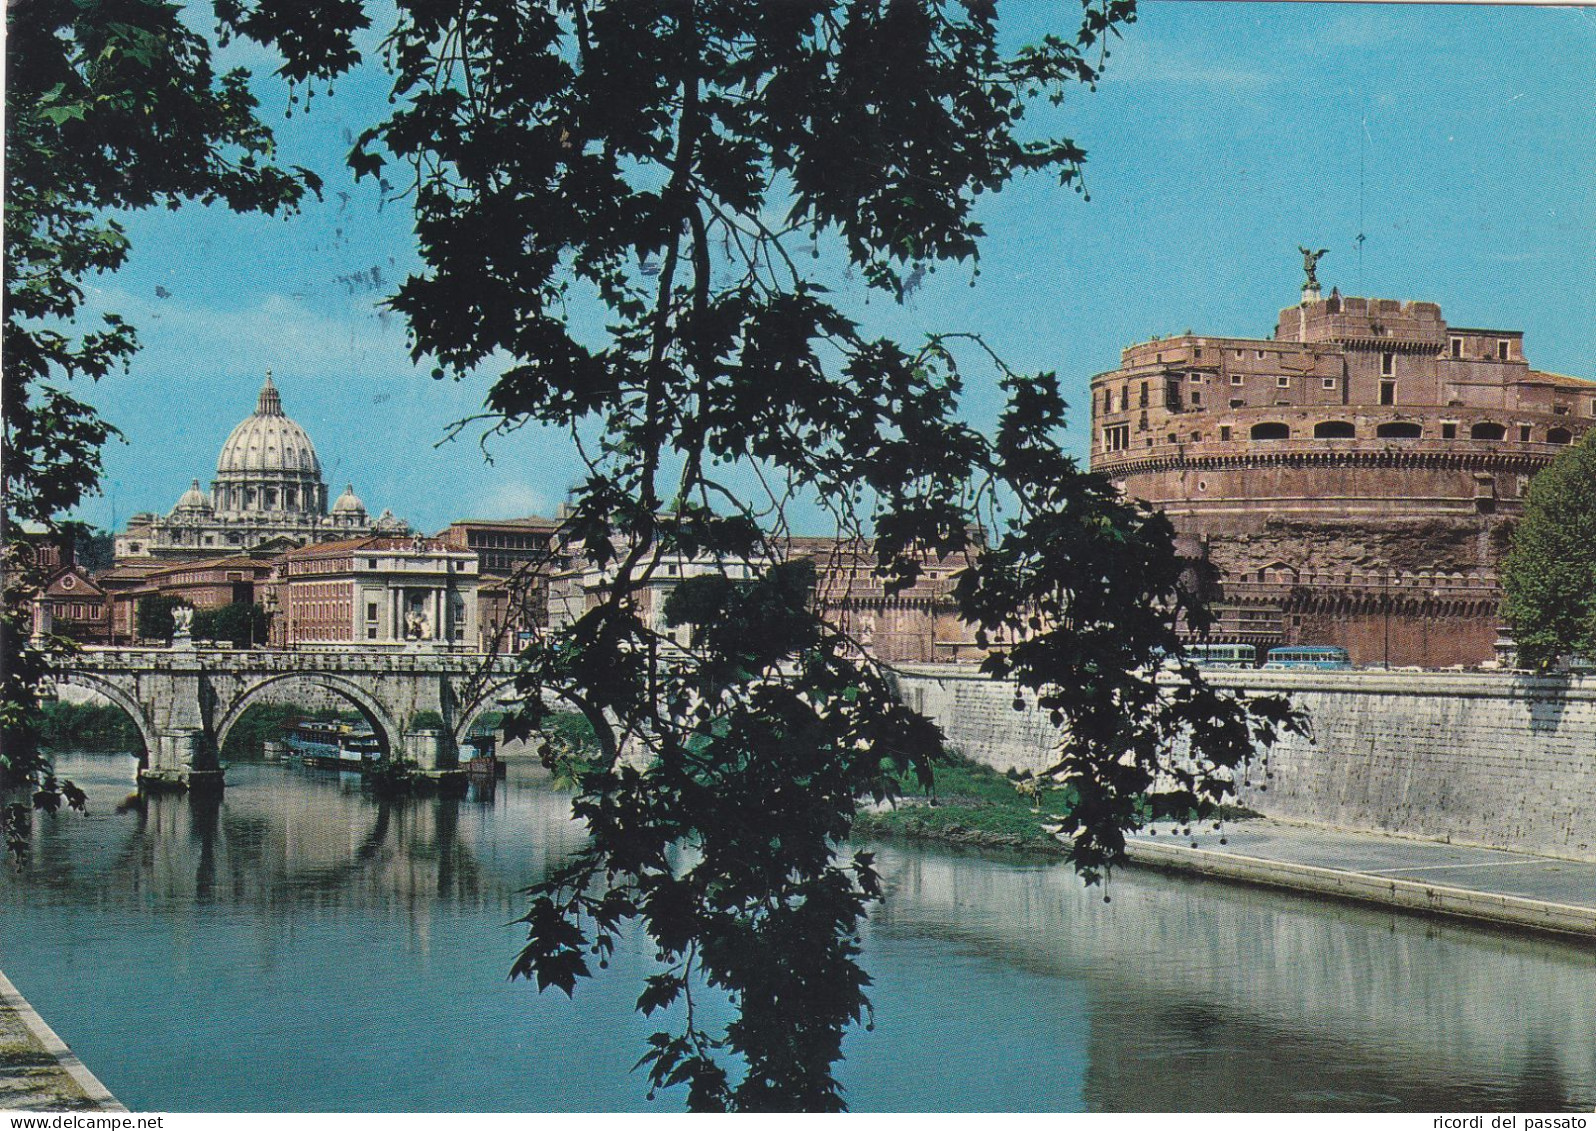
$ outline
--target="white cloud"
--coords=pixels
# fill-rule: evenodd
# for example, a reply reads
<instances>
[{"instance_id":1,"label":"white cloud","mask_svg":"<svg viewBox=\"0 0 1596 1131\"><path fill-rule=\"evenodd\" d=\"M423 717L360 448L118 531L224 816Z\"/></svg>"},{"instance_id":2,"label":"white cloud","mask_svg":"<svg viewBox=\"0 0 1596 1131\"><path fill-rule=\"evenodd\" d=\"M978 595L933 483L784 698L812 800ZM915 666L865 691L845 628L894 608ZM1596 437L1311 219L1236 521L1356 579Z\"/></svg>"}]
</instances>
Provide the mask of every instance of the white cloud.
<instances>
[{"instance_id":1,"label":"white cloud","mask_svg":"<svg viewBox=\"0 0 1596 1131\"><path fill-rule=\"evenodd\" d=\"M307 299L269 292L243 308L225 309L173 299L151 299L114 287L96 291L90 298L98 309L116 311L138 328L143 346L136 368L179 376L225 377L259 373L266 369L289 374L335 374L352 377L394 376L412 371L401 317L378 308L368 296L350 298L345 302Z\"/></svg>"},{"instance_id":2,"label":"white cloud","mask_svg":"<svg viewBox=\"0 0 1596 1131\"><path fill-rule=\"evenodd\" d=\"M487 484L475 495L467 509L471 518L519 518L533 515L552 516L556 502L541 489L523 481L510 480Z\"/></svg>"}]
</instances>

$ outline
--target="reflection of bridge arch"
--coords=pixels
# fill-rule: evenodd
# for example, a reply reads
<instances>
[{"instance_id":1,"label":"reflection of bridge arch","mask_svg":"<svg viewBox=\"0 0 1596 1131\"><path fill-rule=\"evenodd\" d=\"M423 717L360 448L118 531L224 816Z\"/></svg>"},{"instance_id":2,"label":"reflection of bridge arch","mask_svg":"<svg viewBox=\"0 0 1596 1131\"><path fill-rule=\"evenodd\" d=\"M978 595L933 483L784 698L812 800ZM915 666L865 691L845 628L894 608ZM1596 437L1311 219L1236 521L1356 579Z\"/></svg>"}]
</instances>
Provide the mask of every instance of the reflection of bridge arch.
<instances>
[{"instance_id":1,"label":"reflection of bridge arch","mask_svg":"<svg viewBox=\"0 0 1596 1131\"><path fill-rule=\"evenodd\" d=\"M61 669L52 674L57 685L63 683L80 687L102 696L121 709L134 723L144 747L137 755L141 764L146 763L152 751L158 750L158 740L154 729L142 705L123 688L113 681L94 674L68 669Z\"/></svg>"},{"instance_id":2,"label":"reflection of bridge arch","mask_svg":"<svg viewBox=\"0 0 1596 1131\"><path fill-rule=\"evenodd\" d=\"M402 742L403 729L378 699L354 681L335 674L311 671L291 671L265 677L253 683L230 703L215 728L215 743L218 750L223 749L231 730L265 690L290 681L307 683L340 696L360 711L377 735L384 760L390 760L403 749Z\"/></svg>"}]
</instances>

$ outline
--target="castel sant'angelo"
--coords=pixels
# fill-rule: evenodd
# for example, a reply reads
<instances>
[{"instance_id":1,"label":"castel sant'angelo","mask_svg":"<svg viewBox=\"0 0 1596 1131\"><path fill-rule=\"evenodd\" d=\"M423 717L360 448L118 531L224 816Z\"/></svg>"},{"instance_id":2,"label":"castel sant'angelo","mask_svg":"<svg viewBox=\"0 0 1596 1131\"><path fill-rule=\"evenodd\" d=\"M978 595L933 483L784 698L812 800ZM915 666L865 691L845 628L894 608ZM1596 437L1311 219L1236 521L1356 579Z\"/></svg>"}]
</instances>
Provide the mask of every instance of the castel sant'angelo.
<instances>
[{"instance_id":1,"label":"castel sant'angelo","mask_svg":"<svg viewBox=\"0 0 1596 1131\"><path fill-rule=\"evenodd\" d=\"M1345 646L1356 664L1471 666L1492 660L1500 626L1497 569L1531 477L1596 423L1596 382L1534 370L1526 359L1522 332L1449 326L1435 303L1322 295L1314 270L1318 256L1303 249L1308 276L1301 303L1281 310L1272 339L1185 334L1124 349L1120 368L1093 378L1092 464L1130 495L1165 511L1188 552L1207 558L1223 586L1213 641Z\"/></svg>"}]
</instances>

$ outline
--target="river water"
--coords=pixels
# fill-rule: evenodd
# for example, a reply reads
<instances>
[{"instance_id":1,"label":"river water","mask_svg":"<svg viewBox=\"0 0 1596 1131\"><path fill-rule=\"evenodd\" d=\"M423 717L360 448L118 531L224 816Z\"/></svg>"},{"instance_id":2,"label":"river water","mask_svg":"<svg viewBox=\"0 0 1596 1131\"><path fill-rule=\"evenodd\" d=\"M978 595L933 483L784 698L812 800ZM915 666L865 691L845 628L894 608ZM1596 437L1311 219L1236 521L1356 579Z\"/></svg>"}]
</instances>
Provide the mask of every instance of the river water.
<instances>
[{"instance_id":1,"label":"river water","mask_svg":"<svg viewBox=\"0 0 1596 1131\"><path fill-rule=\"evenodd\" d=\"M90 792L91 813L41 819L31 862L0 875L0 966L114 1093L134 1110L672 1110L681 1102L668 1092L650 1105L642 1075L630 1071L655 1025L632 1012L645 957L624 945L609 968L568 999L505 980L520 939L520 894L580 841L563 795L520 766L486 799L379 802L336 773L270 765L234 765L220 803L135 796L132 758L74 754L58 767ZM841 1077L854 1110L1336 1111L1581 1110L1596 1108L1596 956L1588 946L1521 937L1260 891L1123 870L1113 878L1109 904L1060 865L884 847L879 859L890 893L867 927L863 957L874 978L875 1031L850 1033Z\"/></svg>"}]
</instances>

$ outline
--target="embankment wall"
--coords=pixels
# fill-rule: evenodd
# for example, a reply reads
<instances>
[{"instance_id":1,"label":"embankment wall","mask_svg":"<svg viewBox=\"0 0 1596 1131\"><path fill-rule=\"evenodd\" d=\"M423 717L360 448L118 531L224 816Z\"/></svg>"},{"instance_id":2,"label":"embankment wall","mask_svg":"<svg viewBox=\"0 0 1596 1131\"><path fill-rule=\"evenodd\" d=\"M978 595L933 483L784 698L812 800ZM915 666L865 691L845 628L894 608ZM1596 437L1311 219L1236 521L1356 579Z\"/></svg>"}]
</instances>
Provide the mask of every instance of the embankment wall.
<instances>
[{"instance_id":1,"label":"embankment wall","mask_svg":"<svg viewBox=\"0 0 1596 1131\"><path fill-rule=\"evenodd\" d=\"M1287 694L1311 719L1310 736L1289 736L1250 766L1238 791L1242 803L1276 818L1518 850L1582 860L1596 860L1596 677L1549 678L1497 673L1241 671L1210 671L1211 682L1249 694ZM1038 770L1048 764L1054 731L1028 698L1016 712L1014 687L952 664L903 667L900 685L905 702L939 722L955 750L998 769Z\"/></svg>"}]
</instances>

